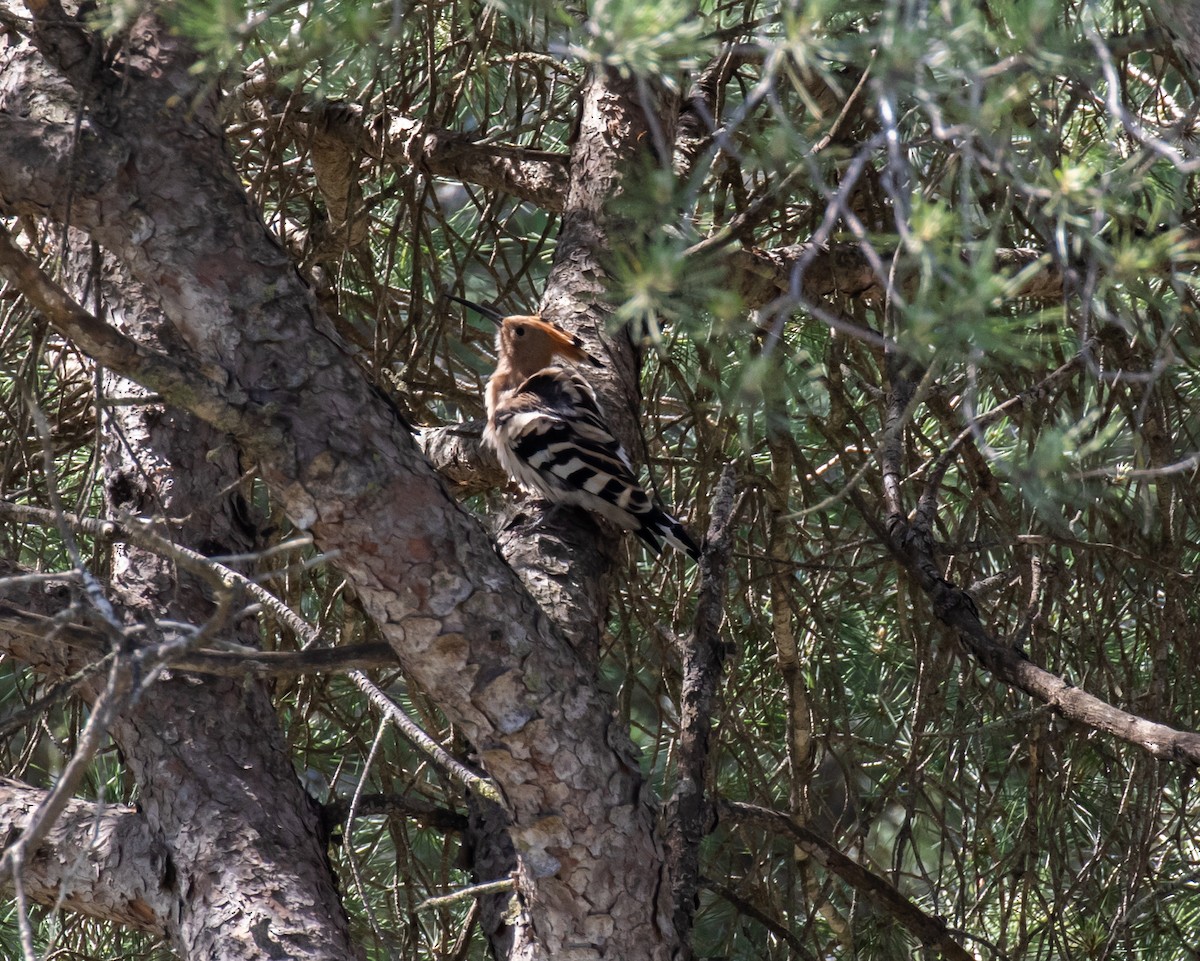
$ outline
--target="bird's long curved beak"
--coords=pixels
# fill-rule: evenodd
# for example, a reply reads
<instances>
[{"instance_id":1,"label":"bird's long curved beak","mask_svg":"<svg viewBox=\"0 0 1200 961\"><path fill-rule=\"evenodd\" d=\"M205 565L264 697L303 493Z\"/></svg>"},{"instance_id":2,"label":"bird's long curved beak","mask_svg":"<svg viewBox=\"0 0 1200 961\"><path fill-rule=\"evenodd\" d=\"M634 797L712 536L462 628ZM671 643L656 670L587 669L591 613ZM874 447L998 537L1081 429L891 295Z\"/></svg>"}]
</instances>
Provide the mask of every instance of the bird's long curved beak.
<instances>
[{"instance_id":1,"label":"bird's long curved beak","mask_svg":"<svg viewBox=\"0 0 1200 961\"><path fill-rule=\"evenodd\" d=\"M444 294L446 298L465 306L475 311L490 321L497 326L501 325L504 319L504 315L494 308L480 305L456 296L447 291Z\"/></svg>"}]
</instances>

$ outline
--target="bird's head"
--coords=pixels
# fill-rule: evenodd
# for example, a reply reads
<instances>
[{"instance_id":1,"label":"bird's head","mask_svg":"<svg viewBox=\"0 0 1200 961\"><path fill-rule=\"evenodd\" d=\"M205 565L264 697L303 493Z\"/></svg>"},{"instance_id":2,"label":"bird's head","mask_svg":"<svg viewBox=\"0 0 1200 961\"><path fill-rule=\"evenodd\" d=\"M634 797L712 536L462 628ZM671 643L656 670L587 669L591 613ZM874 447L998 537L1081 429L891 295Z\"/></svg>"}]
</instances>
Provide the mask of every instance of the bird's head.
<instances>
[{"instance_id":1,"label":"bird's head","mask_svg":"<svg viewBox=\"0 0 1200 961\"><path fill-rule=\"evenodd\" d=\"M497 337L497 349L501 359L506 359L516 372L528 376L550 365L556 356L575 364L588 363L598 366L603 366L601 362L585 349L579 338L554 325L544 321L538 316L507 316L499 325Z\"/></svg>"},{"instance_id":2,"label":"bird's head","mask_svg":"<svg viewBox=\"0 0 1200 961\"><path fill-rule=\"evenodd\" d=\"M550 365L556 356L575 364L588 363L597 366L605 365L585 348L580 338L534 315L528 316L517 315L505 317L493 308L480 306L447 293L448 298L471 308L491 320L497 327L497 348L500 364L506 364L517 376L526 377Z\"/></svg>"}]
</instances>

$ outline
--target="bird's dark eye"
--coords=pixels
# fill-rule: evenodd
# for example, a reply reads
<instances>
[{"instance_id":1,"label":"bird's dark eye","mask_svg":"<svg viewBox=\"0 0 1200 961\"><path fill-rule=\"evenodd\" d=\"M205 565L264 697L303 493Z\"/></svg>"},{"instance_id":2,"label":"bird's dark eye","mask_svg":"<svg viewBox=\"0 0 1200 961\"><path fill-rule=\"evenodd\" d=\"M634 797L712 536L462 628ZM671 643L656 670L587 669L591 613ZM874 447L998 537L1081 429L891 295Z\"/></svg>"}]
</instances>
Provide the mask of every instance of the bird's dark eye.
<instances>
[{"instance_id":1,"label":"bird's dark eye","mask_svg":"<svg viewBox=\"0 0 1200 961\"><path fill-rule=\"evenodd\" d=\"M515 334L519 337L523 336L525 332L525 328L522 326L517 326L513 329L515 330Z\"/></svg>"}]
</instances>

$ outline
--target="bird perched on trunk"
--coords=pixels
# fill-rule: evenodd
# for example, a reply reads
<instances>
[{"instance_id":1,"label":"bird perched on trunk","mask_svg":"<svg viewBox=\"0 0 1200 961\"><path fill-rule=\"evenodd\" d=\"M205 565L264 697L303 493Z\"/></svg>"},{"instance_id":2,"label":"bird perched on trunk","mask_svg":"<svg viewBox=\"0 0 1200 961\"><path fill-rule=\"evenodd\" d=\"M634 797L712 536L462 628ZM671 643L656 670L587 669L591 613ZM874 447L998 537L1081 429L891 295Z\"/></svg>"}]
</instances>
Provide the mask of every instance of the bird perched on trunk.
<instances>
[{"instance_id":1,"label":"bird perched on trunk","mask_svg":"<svg viewBox=\"0 0 1200 961\"><path fill-rule=\"evenodd\" d=\"M448 298L469 307L496 324L498 362L486 388L487 425L482 437L496 452L502 466L516 482L549 501L583 507L636 534L658 554L662 540L697 560L700 550L678 520L654 504L637 481L628 458L604 420L592 388L578 370L553 364L555 358L602 367L602 362L586 350L579 338L537 316L507 316L496 310L447 294Z\"/></svg>"}]
</instances>

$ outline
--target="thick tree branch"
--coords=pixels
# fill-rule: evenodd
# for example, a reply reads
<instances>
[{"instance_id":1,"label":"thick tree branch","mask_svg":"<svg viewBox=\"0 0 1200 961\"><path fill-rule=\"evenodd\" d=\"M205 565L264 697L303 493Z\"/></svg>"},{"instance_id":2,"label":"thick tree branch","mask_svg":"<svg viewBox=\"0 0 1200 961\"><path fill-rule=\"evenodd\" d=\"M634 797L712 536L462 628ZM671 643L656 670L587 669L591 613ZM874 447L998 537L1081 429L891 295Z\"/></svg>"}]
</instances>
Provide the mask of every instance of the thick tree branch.
<instances>
[{"instance_id":1,"label":"thick tree branch","mask_svg":"<svg viewBox=\"0 0 1200 961\"><path fill-rule=\"evenodd\" d=\"M31 857L24 862L22 876L26 894L33 902L49 907L59 906L88 916L159 936L165 933L165 919L169 916L173 899L169 892L170 858L160 839L154 838L145 819L132 808L71 800ZM19 834L45 798L47 792L0 777L0 837L11 838Z\"/></svg>"},{"instance_id":2,"label":"thick tree branch","mask_svg":"<svg viewBox=\"0 0 1200 961\"><path fill-rule=\"evenodd\" d=\"M1166 28L1166 35L1164 41L1171 44L1189 71L1189 79L1194 86L1200 87L1200 10L1189 0L1159 0L1157 7L1157 16ZM1121 55L1114 51L1115 56Z\"/></svg>"},{"instance_id":3,"label":"thick tree branch","mask_svg":"<svg viewBox=\"0 0 1200 961\"><path fill-rule=\"evenodd\" d=\"M314 139L314 148L334 163L316 171L323 195L339 206L352 193L348 180L355 173L344 166L352 157L373 156L386 163L503 192L553 212L561 212L566 197L569 159L567 155L502 144L476 144L477 136L432 126L419 119L392 116L386 129L373 128L364 123L359 107L321 101L281 86L275 79L260 76L250 79L239 87L234 96L246 112L253 113L256 105L284 123L284 129L300 140Z\"/></svg>"},{"instance_id":4,"label":"thick tree branch","mask_svg":"<svg viewBox=\"0 0 1200 961\"><path fill-rule=\"evenodd\" d=\"M504 487L510 482L508 476L500 466L493 451L482 443L482 422L472 421L445 427L419 429L417 436L422 451L439 473L460 497Z\"/></svg>"},{"instance_id":5,"label":"thick tree branch","mask_svg":"<svg viewBox=\"0 0 1200 961\"><path fill-rule=\"evenodd\" d=\"M71 799L32 857L25 861L22 877L27 898L48 908L64 908L91 918L162 937L172 910L170 851L153 834L144 816L131 806ZM460 814L402 795L366 795L358 801L357 816L383 816L407 818L439 832L458 833L466 828L466 818ZM46 791L0 776L0 837L16 837L46 796ZM350 802L338 798L322 808L322 816L329 825L342 824L350 813Z\"/></svg>"},{"instance_id":6,"label":"thick tree branch","mask_svg":"<svg viewBox=\"0 0 1200 961\"><path fill-rule=\"evenodd\" d=\"M128 144L96 127L84 125L77 134L72 125L51 123L0 110L0 164L4 169L0 182L0 201L19 212L42 214L63 203L66 197L73 196L78 214L86 219L95 216L94 197L110 182L116 179L131 155Z\"/></svg>"},{"instance_id":7,"label":"thick tree branch","mask_svg":"<svg viewBox=\"0 0 1200 961\"><path fill-rule=\"evenodd\" d=\"M51 617L59 614L70 605L70 601L64 580L70 579L60 577L52 581L45 580L43 575L33 578L28 576L30 572L0 557L0 598L7 602L6 608L20 608L36 617ZM3 640L3 651L44 676L58 679L65 678L86 666L90 661L56 640L48 642L42 633L27 633L5 628L10 633Z\"/></svg>"},{"instance_id":8,"label":"thick tree branch","mask_svg":"<svg viewBox=\"0 0 1200 961\"><path fill-rule=\"evenodd\" d=\"M99 38L88 33L77 18L68 14L58 0L26 0L25 4L34 19L34 27L30 35L36 47L76 88L80 94L90 97L94 92L91 88L100 76L100 53L98 47Z\"/></svg>"},{"instance_id":9,"label":"thick tree branch","mask_svg":"<svg viewBox=\"0 0 1200 961\"><path fill-rule=\"evenodd\" d=\"M7 230L0 223L0 276L12 283L43 315L54 328L77 344L96 361L153 390L174 405L189 410L223 430L234 432L250 427L270 433L270 426L235 406L236 392L226 390L191 367L168 356L154 352L96 318L75 303L65 291L51 280L26 253L17 248Z\"/></svg>"},{"instance_id":10,"label":"thick tree branch","mask_svg":"<svg viewBox=\"0 0 1200 961\"><path fill-rule=\"evenodd\" d=\"M73 752L51 790L46 792L35 809L22 824L18 835L6 843L0 863L0 884L22 878L25 864L36 856L41 843L72 802L71 796L81 783L87 770L107 736L111 724L137 691L139 678L143 665L140 658L121 650L109 664L107 682L93 702L86 722L75 740Z\"/></svg>"},{"instance_id":11,"label":"thick tree branch","mask_svg":"<svg viewBox=\"0 0 1200 961\"><path fill-rule=\"evenodd\" d=\"M563 223L540 312L582 338L593 352L607 361L606 376L594 379L610 425L629 450L637 428L637 361L630 339L623 333L609 339L604 334L608 312L603 303L608 267L607 257L619 232L632 229L612 214L615 201L644 162L650 148L675 116L674 100L635 78L596 66L585 85L577 138L572 151L570 183L564 209ZM538 504L524 503L499 537L499 547L549 614L561 624L590 671L595 664L607 603L606 574L615 557L616 539L581 511L559 509L547 515ZM614 951L621 944L655 958L672 952L676 941L670 920L669 885L662 882L663 856L652 827L653 815L642 797L619 852L605 839L599 858L622 877L614 904L591 904L586 895L570 911L586 927L580 910L611 918L621 931L610 942ZM625 733L610 725L606 736L618 752L628 757L632 750ZM533 904L547 892L529 884L529 861L519 865L522 890L533 893ZM619 784L640 794L639 778L622 776ZM555 937L549 953L566 950L566 942Z\"/></svg>"},{"instance_id":12,"label":"thick tree branch","mask_svg":"<svg viewBox=\"0 0 1200 961\"><path fill-rule=\"evenodd\" d=\"M467 828L467 817L454 811L438 807L418 799L396 794L368 794L359 798L353 812L357 817L384 816L410 819L434 830L445 833L460 833ZM351 815L351 800L339 799L322 806L323 817L330 823L341 824Z\"/></svg>"},{"instance_id":13,"label":"thick tree branch","mask_svg":"<svg viewBox=\"0 0 1200 961\"><path fill-rule=\"evenodd\" d=\"M429 173L504 192L555 213L563 211L567 194L568 174L568 158L564 155L509 145L475 146L473 135L429 127L422 121L396 117L380 140L379 149L384 161L415 167Z\"/></svg>"}]
</instances>

